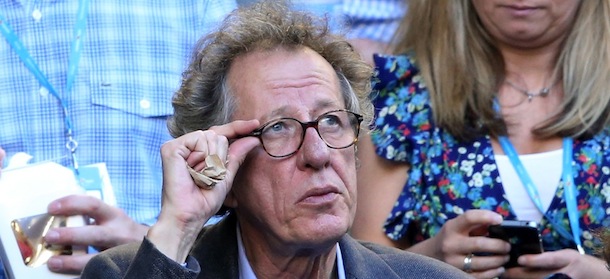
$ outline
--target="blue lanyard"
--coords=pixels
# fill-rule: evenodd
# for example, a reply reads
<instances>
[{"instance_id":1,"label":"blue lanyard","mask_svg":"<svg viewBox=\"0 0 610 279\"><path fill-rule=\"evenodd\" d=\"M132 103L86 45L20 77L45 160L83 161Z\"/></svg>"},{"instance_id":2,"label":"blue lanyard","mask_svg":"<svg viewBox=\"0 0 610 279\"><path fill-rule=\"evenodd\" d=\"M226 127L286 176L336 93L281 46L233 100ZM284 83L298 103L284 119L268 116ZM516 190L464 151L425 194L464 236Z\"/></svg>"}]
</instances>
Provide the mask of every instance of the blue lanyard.
<instances>
[{"instance_id":1,"label":"blue lanyard","mask_svg":"<svg viewBox=\"0 0 610 279\"><path fill-rule=\"evenodd\" d=\"M580 237L579 216L576 199L576 187L574 183L572 164L573 150L573 140L567 137L563 139L563 150L562 181L564 188L564 196L567 208L568 215L573 237L580 254L585 254ZM540 212L544 215L545 211L542 205L538 191L526 170L520 160L516 151L508 138L504 136L499 136L498 140L510 161L532 200Z\"/></svg>"},{"instance_id":2,"label":"blue lanyard","mask_svg":"<svg viewBox=\"0 0 610 279\"><path fill-rule=\"evenodd\" d=\"M61 97L57 90L53 87L46 76L41 70L38 65L29 52L8 23L6 17L0 13L0 31L10 45L20 58L25 65L41 84L54 96L58 99L62 107L66 132L67 141L65 146L71 154L74 170L78 175L78 165L75 153L79 143L73 138L73 130L72 123L68 108L68 104ZM71 91L77 72L82 50L82 40L86 29L89 6L89 0L80 0L78 9L77 18L73 31L73 40L71 46L66 83L65 93L67 94Z\"/></svg>"}]
</instances>

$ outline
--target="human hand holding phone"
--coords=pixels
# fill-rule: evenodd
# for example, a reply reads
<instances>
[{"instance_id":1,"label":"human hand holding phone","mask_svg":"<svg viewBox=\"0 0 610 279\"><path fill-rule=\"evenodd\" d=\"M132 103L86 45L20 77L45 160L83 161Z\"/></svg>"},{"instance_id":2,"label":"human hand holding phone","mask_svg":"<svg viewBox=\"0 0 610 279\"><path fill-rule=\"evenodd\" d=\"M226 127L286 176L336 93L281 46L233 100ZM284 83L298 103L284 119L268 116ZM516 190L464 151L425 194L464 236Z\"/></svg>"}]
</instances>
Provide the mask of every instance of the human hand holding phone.
<instances>
[{"instance_id":1,"label":"human hand holding phone","mask_svg":"<svg viewBox=\"0 0 610 279\"><path fill-rule=\"evenodd\" d=\"M501 223L502 224L489 226L488 231L488 236L494 238L505 240L511 244L510 259L505 265L505 268L519 266L517 261L518 257L524 254L538 254L543 252L543 251L540 233L537 222L533 221L506 220Z\"/></svg>"}]
</instances>

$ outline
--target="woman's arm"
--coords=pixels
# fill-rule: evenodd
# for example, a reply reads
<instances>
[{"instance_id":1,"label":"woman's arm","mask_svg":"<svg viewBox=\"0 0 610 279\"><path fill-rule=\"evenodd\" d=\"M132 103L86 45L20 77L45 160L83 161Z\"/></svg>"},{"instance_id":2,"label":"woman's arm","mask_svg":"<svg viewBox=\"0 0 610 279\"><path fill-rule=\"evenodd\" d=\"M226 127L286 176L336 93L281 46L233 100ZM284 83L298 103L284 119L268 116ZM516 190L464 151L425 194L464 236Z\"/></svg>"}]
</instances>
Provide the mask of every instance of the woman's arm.
<instances>
[{"instance_id":1,"label":"woman's arm","mask_svg":"<svg viewBox=\"0 0 610 279\"><path fill-rule=\"evenodd\" d=\"M368 133L359 139L357 156L359 160L358 177L358 195L356 215L351 231L351 235L357 239L405 249L408 245L390 239L384 234L383 226L402 190L407 178L407 172L410 167L406 164L394 163L379 156L375 152L374 146Z\"/></svg>"},{"instance_id":2,"label":"woman's arm","mask_svg":"<svg viewBox=\"0 0 610 279\"><path fill-rule=\"evenodd\" d=\"M408 174L409 166L405 164L394 163L377 155L370 137L364 136L358 144L358 156L360 164L358 171L358 197L356 215L350 234L357 239L408 250L412 252L436 258L462 269L465 258L471 253L484 252L497 254L497 256L476 257L472 263L472 276L476 278L492 278L500 275L505 271L501 266L509 259L505 254L511 249L509 244L497 239L492 239L485 236L487 225L500 223L503 217L498 214L487 210L471 210L446 223L438 235L414 245L410 244L406 239L395 241L387 237L384 232L383 226L404 187Z\"/></svg>"}]
</instances>

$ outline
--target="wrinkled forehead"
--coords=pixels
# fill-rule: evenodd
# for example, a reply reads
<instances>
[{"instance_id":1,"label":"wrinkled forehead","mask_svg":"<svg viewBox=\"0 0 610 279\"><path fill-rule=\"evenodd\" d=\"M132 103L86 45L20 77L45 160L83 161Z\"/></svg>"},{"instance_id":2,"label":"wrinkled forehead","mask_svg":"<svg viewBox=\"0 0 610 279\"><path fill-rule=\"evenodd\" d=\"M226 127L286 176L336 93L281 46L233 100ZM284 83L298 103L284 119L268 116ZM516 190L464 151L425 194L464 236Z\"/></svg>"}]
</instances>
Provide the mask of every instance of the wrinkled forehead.
<instances>
[{"instance_id":1,"label":"wrinkled forehead","mask_svg":"<svg viewBox=\"0 0 610 279\"><path fill-rule=\"evenodd\" d=\"M272 117L285 116L309 115L329 109L345 108L342 100L339 80L335 71L329 63L324 58L314 51L306 47L301 47L295 49L277 48L279 49L254 51L236 58L233 62L229 71L228 81L236 100L235 120L240 119L251 119L255 118L263 121Z\"/></svg>"}]
</instances>

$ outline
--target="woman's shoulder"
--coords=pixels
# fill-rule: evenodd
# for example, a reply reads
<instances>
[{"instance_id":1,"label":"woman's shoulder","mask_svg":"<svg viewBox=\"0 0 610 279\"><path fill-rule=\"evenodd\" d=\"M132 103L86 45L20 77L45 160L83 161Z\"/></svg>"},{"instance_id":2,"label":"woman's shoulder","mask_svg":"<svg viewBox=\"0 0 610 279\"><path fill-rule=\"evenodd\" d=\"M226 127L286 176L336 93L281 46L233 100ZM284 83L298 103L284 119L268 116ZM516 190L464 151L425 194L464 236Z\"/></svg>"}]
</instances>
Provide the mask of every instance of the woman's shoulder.
<instances>
[{"instance_id":1,"label":"woman's shoulder","mask_svg":"<svg viewBox=\"0 0 610 279\"><path fill-rule=\"evenodd\" d=\"M417 66L415 60L411 54L403 54L401 55L375 55L374 58L376 70L373 80L373 90L371 94L371 98L375 107L380 110L387 108L392 111L401 110L399 113L399 122L407 121L401 117L415 114L419 114L420 118L425 116L420 113L426 113L425 117L429 117L430 103L428 92L423 79ZM407 104L411 107L408 110L403 106Z\"/></svg>"},{"instance_id":2,"label":"woman's shoulder","mask_svg":"<svg viewBox=\"0 0 610 279\"><path fill-rule=\"evenodd\" d=\"M438 137L433 121L432 112L428 91L412 56L406 55L378 55L374 57L376 65L376 77L371 95L371 99L375 109L375 117L374 126L371 136L380 156L396 161L412 161L409 157L427 147L426 141L431 137Z\"/></svg>"},{"instance_id":3,"label":"woman's shoulder","mask_svg":"<svg viewBox=\"0 0 610 279\"><path fill-rule=\"evenodd\" d=\"M400 82L404 82L418 76L420 71L412 54L389 55L383 54L375 54L373 58L376 71L374 80L373 81L373 85L375 89L385 88L393 84Z\"/></svg>"},{"instance_id":4,"label":"woman's shoulder","mask_svg":"<svg viewBox=\"0 0 610 279\"><path fill-rule=\"evenodd\" d=\"M415 56L411 51L407 53L397 54L389 54L377 53L373 55L373 59L376 67L382 66L389 62L390 63L400 63L397 65L405 68L416 67Z\"/></svg>"},{"instance_id":5,"label":"woman's shoulder","mask_svg":"<svg viewBox=\"0 0 610 279\"><path fill-rule=\"evenodd\" d=\"M583 148L592 148L598 151L595 152L600 152L606 154L610 154L610 127L606 127L599 132L588 139L582 140L584 141L579 141Z\"/></svg>"}]
</instances>

